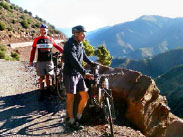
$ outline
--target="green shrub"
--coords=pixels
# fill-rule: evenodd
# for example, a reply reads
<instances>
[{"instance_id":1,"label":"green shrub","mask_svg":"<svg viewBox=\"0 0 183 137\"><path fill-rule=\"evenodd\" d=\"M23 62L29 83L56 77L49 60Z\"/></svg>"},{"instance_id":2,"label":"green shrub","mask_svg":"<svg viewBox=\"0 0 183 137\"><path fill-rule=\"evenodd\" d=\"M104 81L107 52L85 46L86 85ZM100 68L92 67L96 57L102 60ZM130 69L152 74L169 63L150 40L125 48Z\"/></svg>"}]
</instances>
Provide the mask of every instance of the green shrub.
<instances>
[{"instance_id":1,"label":"green shrub","mask_svg":"<svg viewBox=\"0 0 183 137\"><path fill-rule=\"evenodd\" d=\"M9 30L7 31L11 31L14 30L10 27L6 28Z\"/></svg>"},{"instance_id":2,"label":"green shrub","mask_svg":"<svg viewBox=\"0 0 183 137\"><path fill-rule=\"evenodd\" d=\"M6 29L6 25L2 22L0 22L0 31L5 30Z\"/></svg>"},{"instance_id":3,"label":"green shrub","mask_svg":"<svg viewBox=\"0 0 183 137\"><path fill-rule=\"evenodd\" d=\"M27 11L25 8L24 13L28 13L28 9Z\"/></svg>"},{"instance_id":4,"label":"green shrub","mask_svg":"<svg viewBox=\"0 0 183 137\"><path fill-rule=\"evenodd\" d=\"M24 20L26 19L26 18L24 14L23 14L19 17Z\"/></svg>"},{"instance_id":5,"label":"green shrub","mask_svg":"<svg viewBox=\"0 0 183 137\"><path fill-rule=\"evenodd\" d=\"M32 20L31 18L28 18L27 21L28 24L31 24Z\"/></svg>"},{"instance_id":6,"label":"green shrub","mask_svg":"<svg viewBox=\"0 0 183 137\"><path fill-rule=\"evenodd\" d=\"M10 5L4 2L0 2L0 5L5 9L9 11L11 11Z\"/></svg>"},{"instance_id":7,"label":"green shrub","mask_svg":"<svg viewBox=\"0 0 183 137\"><path fill-rule=\"evenodd\" d=\"M7 49L5 45L0 44L0 51L2 51L6 52Z\"/></svg>"},{"instance_id":8,"label":"green shrub","mask_svg":"<svg viewBox=\"0 0 183 137\"><path fill-rule=\"evenodd\" d=\"M4 0L9 3L10 3L10 0Z\"/></svg>"},{"instance_id":9,"label":"green shrub","mask_svg":"<svg viewBox=\"0 0 183 137\"><path fill-rule=\"evenodd\" d=\"M27 20L24 20L20 22L23 28L27 29L28 27L29 29L29 26L27 22Z\"/></svg>"},{"instance_id":10,"label":"green shrub","mask_svg":"<svg viewBox=\"0 0 183 137\"><path fill-rule=\"evenodd\" d=\"M36 23L32 25L32 28L39 28L41 24L40 23Z\"/></svg>"},{"instance_id":11,"label":"green shrub","mask_svg":"<svg viewBox=\"0 0 183 137\"><path fill-rule=\"evenodd\" d=\"M29 15L32 16L32 12L28 12Z\"/></svg>"},{"instance_id":12,"label":"green shrub","mask_svg":"<svg viewBox=\"0 0 183 137\"><path fill-rule=\"evenodd\" d=\"M13 4L11 4L10 8L15 10L18 11L19 7L17 5Z\"/></svg>"},{"instance_id":13,"label":"green shrub","mask_svg":"<svg viewBox=\"0 0 183 137\"><path fill-rule=\"evenodd\" d=\"M4 59L6 55L5 52L6 51L0 51L0 59Z\"/></svg>"},{"instance_id":14,"label":"green shrub","mask_svg":"<svg viewBox=\"0 0 183 137\"><path fill-rule=\"evenodd\" d=\"M0 59L4 59L6 56L6 50L7 50L5 45L0 44Z\"/></svg>"},{"instance_id":15,"label":"green shrub","mask_svg":"<svg viewBox=\"0 0 183 137\"><path fill-rule=\"evenodd\" d=\"M19 61L19 57L20 58L18 54L19 53L13 52L11 52L11 58L12 56L13 60L15 60Z\"/></svg>"},{"instance_id":16,"label":"green shrub","mask_svg":"<svg viewBox=\"0 0 183 137\"><path fill-rule=\"evenodd\" d=\"M12 60L12 58L8 56L4 56L6 57L3 59L8 60Z\"/></svg>"}]
</instances>

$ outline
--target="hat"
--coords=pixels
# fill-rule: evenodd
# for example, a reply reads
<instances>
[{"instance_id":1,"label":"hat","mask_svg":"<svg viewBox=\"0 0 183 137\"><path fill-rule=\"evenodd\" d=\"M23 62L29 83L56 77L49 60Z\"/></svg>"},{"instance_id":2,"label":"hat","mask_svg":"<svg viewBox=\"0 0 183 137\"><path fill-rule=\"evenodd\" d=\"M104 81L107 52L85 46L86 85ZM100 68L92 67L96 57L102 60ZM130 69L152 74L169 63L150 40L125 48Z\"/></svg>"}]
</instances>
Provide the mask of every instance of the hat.
<instances>
[{"instance_id":1,"label":"hat","mask_svg":"<svg viewBox=\"0 0 183 137\"><path fill-rule=\"evenodd\" d=\"M44 24L41 24L40 28L44 28L48 29L48 26Z\"/></svg>"},{"instance_id":2,"label":"hat","mask_svg":"<svg viewBox=\"0 0 183 137\"><path fill-rule=\"evenodd\" d=\"M72 34L74 34L76 32L86 32L85 28L83 27L85 26L79 25L72 28Z\"/></svg>"}]
</instances>

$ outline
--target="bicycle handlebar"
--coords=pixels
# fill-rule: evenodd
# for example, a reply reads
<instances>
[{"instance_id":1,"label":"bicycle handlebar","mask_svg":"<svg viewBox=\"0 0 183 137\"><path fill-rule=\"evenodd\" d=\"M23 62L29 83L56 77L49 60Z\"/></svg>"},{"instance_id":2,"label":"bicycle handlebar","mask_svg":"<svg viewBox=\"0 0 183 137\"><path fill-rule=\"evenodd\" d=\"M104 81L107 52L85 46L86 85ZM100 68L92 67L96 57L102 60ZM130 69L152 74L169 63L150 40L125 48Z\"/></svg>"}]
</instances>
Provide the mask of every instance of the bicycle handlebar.
<instances>
[{"instance_id":1,"label":"bicycle handlebar","mask_svg":"<svg viewBox=\"0 0 183 137\"><path fill-rule=\"evenodd\" d=\"M57 58L62 57L60 52L56 52L55 53L54 52L52 56L54 57L52 58Z\"/></svg>"},{"instance_id":2,"label":"bicycle handlebar","mask_svg":"<svg viewBox=\"0 0 183 137\"><path fill-rule=\"evenodd\" d=\"M123 75L125 73L121 72L116 72L118 73L105 74L99 74L99 77L108 77L116 75Z\"/></svg>"}]
</instances>

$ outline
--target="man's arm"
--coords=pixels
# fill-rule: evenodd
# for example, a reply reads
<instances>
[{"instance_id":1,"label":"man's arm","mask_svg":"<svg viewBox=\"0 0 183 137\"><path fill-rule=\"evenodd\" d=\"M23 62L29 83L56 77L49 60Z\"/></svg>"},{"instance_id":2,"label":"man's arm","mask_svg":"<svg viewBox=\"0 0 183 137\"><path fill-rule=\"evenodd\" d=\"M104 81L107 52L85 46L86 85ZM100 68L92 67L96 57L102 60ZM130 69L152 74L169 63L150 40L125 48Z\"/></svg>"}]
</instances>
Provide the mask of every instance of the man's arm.
<instances>
[{"instance_id":1,"label":"man's arm","mask_svg":"<svg viewBox=\"0 0 183 137\"><path fill-rule=\"evenodd\" d=\"M37 40L36 38L33 43L30 55L29 64L31 66L33 66L33 61L35 57L36 48Z\"/></svg>"},{"instance_id":2,"label":"man's arm","mask_svg":"<svg viewBox=\"0 0 183 137\"><path fill-rule=\"evenodd\" d=\"M58 50L59 50L60 54L61 53L63 52L63 48L56 43L52 37L51 40L53 44L54 47Z\"/></svg>"}]
</instances>

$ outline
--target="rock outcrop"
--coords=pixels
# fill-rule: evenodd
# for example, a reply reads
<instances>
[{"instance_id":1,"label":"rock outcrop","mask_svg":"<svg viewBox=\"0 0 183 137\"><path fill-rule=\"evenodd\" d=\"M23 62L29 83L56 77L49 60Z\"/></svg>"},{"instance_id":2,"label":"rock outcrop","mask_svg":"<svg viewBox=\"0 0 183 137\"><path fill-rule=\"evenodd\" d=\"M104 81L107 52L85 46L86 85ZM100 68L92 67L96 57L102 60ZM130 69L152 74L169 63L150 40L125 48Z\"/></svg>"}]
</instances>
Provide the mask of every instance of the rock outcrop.
<instances>
[{"instance_id":1,"label":"rock outcrop","mask_svg":"<svg viewBox=\"0 0 183 137\"><path fill-rule=\"evenodd\" d=\"M116 106L118 106L118 109L123 109L124 115L126 119L127 119L137 127L142 133L148 137L183 137L183 120L182 120L176 116L171 113L169 107L168 108L166 97L164 97L159 94L159 90L154 81L152 78L145 75L142 75L140 72L129 70L115 68L115 69L102 66L101 67L101 73L108 73L121 72L121 74L110 76L110 87L112 90L115 103Z\"/></svg>"}]
</instances>

